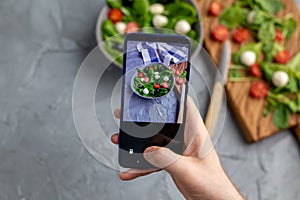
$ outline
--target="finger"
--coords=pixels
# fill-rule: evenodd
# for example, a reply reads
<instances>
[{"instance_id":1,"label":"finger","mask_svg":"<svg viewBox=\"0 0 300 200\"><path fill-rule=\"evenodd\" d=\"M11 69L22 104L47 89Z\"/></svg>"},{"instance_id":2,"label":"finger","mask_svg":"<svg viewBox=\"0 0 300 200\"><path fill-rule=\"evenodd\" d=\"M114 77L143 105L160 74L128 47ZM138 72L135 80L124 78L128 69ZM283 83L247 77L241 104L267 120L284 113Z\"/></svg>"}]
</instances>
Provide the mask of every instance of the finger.
<instances>
[{"instance_id":1,"label":"finger","mask_svg":"<svg viewBox=\"0 0 300 200\"><path fill-rule=\"evenodd\" d=\"M115 135L114 133L111 137L111 140L113 144L118 144L119 135L117 132Z\"/></svg>"},{"instance_id":2,"label":"finger","mask_svg":"<svg viewBox=\"0 0 300 200\"><path fill-rule=\"evenodd\" d=\"M154 172L162 171L160 169L156 169L142 170L135 169L131 169L125 172L122 172L119 176L121 180L127 181L135 179L139 177L148 175Z\"/></svg>"},{"instance_id":3,"label":"finger","mask_svg":"<svg viewBox=\"0 0 300 200\"><path fill-rule=\"evenodd\" d=\"M184 161L184 157L175 153L169 149L164 147L152 146L153 147L148 147L144 152L144 157L148 162L157 167L161 169L165 169L167 171L172 175L176 175L178 173L182 173L182 170L184 170L183 166L186 166L186 163Z\"/></svg>"},{"instance_id":4,"label":"finger","mask_svg":"<svg viewBox=\"0 0 300 200\"><path fill-rule=\"evenodd\" d=\"M119 119L120 119L120 109L118 108L119 109L115 109L114 112L114 116Z\"/></svg>"}]
</instances>

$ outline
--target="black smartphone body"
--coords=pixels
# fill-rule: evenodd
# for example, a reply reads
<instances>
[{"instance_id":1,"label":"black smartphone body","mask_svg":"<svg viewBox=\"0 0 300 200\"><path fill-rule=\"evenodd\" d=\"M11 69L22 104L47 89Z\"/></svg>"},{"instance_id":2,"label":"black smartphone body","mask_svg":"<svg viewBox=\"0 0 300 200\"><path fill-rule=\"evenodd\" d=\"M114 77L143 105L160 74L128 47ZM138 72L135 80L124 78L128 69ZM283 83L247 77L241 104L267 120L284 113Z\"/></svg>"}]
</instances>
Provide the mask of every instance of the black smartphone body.
<instances>
[{"instance_id":1,"label":"black smartphone body","mask_svg":"<svg viewBox=\"0 0 300 200\"><path fill-rule=\"evenodd\" d=\"M188 90L188 83L190 75L190 57L191 45L188 37L177 35L153 34L133 33L126 36L124 45L122 89L120 119L119 146L119 163L122 167L131 168L154 168L143 158L143 153L146 148L150 146L161 146L166 147L179 154L182 154L185 148L184 141L184 133L186 113L186 101Z\"/></svg>"}]
</instances>

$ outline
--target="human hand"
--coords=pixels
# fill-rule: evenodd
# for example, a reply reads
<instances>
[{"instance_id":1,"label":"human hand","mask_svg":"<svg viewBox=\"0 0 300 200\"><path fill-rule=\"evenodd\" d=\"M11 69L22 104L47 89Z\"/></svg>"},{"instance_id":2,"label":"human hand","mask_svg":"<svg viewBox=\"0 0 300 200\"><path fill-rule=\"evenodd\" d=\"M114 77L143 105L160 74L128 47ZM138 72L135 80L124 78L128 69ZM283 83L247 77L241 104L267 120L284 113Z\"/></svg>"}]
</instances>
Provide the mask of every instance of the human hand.
<instances>
[{"instance_id":1,"label":"human hand","mask_svg":"<svg viewBox=\"0 0 300 200\"><path fill-rule=\"evenodd\" d=\"M158 168L166 170L172 177L177 187L186 199L243 199L237 190L231 182L224 171L219 160L219 158L212 144L210 137L197 108L192 99L188 96L187 101L187 107L185 131L184 139L186 147L187 147L182 156L177 154L176 154L167 148L155 146L149 147L144 151L144 156L147 161ZM136 178L150 174L160 170L147 170L131 169L120 174L120 178L123 180L132 180ZM114 144L118 144L118 134L114 134L111 139ZM114 114L118 119L120 110L116 110Z\"/></svg>"}]
</instances>

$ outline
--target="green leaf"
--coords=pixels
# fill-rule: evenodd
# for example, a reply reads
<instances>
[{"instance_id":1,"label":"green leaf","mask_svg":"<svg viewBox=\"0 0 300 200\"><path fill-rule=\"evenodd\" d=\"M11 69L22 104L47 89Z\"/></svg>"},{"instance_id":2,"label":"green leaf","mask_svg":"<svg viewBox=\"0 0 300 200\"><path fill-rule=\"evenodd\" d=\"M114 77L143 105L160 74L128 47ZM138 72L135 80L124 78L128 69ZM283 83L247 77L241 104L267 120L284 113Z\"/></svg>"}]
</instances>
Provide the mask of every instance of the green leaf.
<instances>
[{"instance_id":1,"label":"green leaf","mask_svg":"<svg viewBox=\"0 0 300 200\"><path fill-rule=\"evenodd\" d=\"M229 78L238 78L243 77L242 73L237 69L231 69L229 73Z\"/></svg>"},{"instance_id":2,"label":"green leaf","mask_svg":"<svg viewBox=\"0 0 300 200\"><path fill-rule=\"evenodd\" d=\"M269 104L264 108L263 115L265 117L267 117L269 114L271 110L271 104Z\"/></svg>"},{"instance_id":3,"label":"green leaf","mask_svg":"<svg viewBox=\"0 0 300 200\"><path fill-rule=\"evenodd\" d=\"M106 0L106 2L110 8L121 8L122 6L122 2L119 0Z\"/></svg>"},{"instance_id":4,"label":"green leaf","mask_svg":"<svg viewBox=\"0 0 300 200\"><path fill-rule=\"evenodd\" d=\"M282 26L283 33L284 35L287 39L291 37L291 36L295 31L297 27L297 21L296 23L295 19L291 18L287 18L287 19L283 21Z\"/></svg>"},{"instance_id":5,"label":"green leaf","mask_svg":"<svg viewBox=\"0 0 300 200\"><path fill-rule=\"evenodd\" d=\"M287 83L286 87L289 91L294 92L296 93L298 90L298 80L294 77L290 77L288 84Z\"/></svg>"},{"instance_id":6,"label":"green leaf","mask_svg":"<svg viewBox=\"0 0 300 200\"><path fill-rule=\"evenodd\" d=\"M188 17L194 20L198 20L197 15L196 9L190 4L185 2L174 2L176 3L171 3L165 6L165 10L166 10L164 14L168 16L170 17L168 18L172 18L174 17L179 18L183 16L186 17Z\"/></svg>"},{"instance_id":7,"label":"green leaf","mask_svg":"<svg viewBox=\"0 0 300 200\"><path fill-rule=\"evenodd\" d=\"M284 47L280 44L275 42L275 44L273 41L269 41L265 43L264 44L262 48L262 50L264 54L264 61L267 62L272 62L274 57L276 54L278 52L284 49Z\"/></svg>"},{"instance_id":8,"label":"green leaf","mask_svg":"<svg viewBox=\"0 0 300 200\"><path fill-rule=\"evenodd\" d=\"M263 42L270 41L274 41L275 37L275 27L273 22L265 22L267 23L263 23L259 29L258 34L258 39Z\"/></svg>"},{"instance_id":9,"label":"green leaf","mask_svg":"<svg viewBox=\"0 0 300 200\"><path fill-rule=\"evenodd\" d=\"M288 65L288 67L300 70L300 53L297 54L297 55L293 57L287 65Z\"/></svg>"},{"instance_id":10,"label":"green leaf","mask_svg":"<svg viewBox=\"0 0 300 200\"><path fill-rule=\"evenodd\" d=\"M237 6L232 6L234 7L229 7L224 10L221 14L219 18L219 22L224 25L230 29L232 29L238 26L244 22L245 20L245 16L244 12L242 8Z\"/></svg>"},{"instance_id":11,"label":"green leaf","mask_svg":"<svg viewBox=\"0 0 300 200\"><path fill-rule=\"evenodd\" d=\"M116 30L114 25L111 21L107 19L107 20L104 21L102 25L102 32L108 35L109 36L113 36L118 34L117 30Z\"/></svg>"},{"instance_id":12,"label":"green leaf","mask_svg":"<svg viewBox=\"0 0 300 200\"><path fill-rule=\"evenodd\" d=\"M267 20L267 16L266 18L265 12L259 10L255 10L255 14L253 22L253 24L258 25L260 25L266 22Z\"/></svg>"},{"instance_id":13,"label":"green leaf","mask_svg":"<svg viewBox=\"0 0 300 200\"><path fill-rule=\"evenodd\" d=\"M288 123L290 116L290 112L288 108L283 104L279 104L279 105L275 110L273 116L273 122L276 127L280 129L284 129L288 127Z\"/></svg>"},{"instance_id":14,"label":"green leaf","mask_svg":"<svg viewBox=\"0 0 300 200\"><path fill-rule=\"evenodd\" d=\"M279 11L283 10L284 6L283 3L279 0L254 0L255 3L260 6L261 9L268 12L273 13L274 13L274 14L279 12Z\"/></svg>"},{"instance_id":15,"label":"green leaf","mask_svg":"<svg viewBox=\"0 0 300 200\"><path fill-rule=\"evenodd\" d=\"M147 26L149 26L151 25L148 25L149 21L150 4L148 0L134 0L133 3L132 8L133 10L132 14L134 14L135 18L139 25L144 25L146 23Z\"/></svg>"},{"instance_id":16,"label":"green leaf","mask_svg":"<svg viewBox=\"0 0 300 200\"><path fill-rule=\"evenodd\" d=\"M259 64L263 72L265 78L269 80L272 80L272 76L274 72L274 70L272 70L272 69L268 67L267 63L263 62L262 62Z\"/></svg>"}]
</instances>

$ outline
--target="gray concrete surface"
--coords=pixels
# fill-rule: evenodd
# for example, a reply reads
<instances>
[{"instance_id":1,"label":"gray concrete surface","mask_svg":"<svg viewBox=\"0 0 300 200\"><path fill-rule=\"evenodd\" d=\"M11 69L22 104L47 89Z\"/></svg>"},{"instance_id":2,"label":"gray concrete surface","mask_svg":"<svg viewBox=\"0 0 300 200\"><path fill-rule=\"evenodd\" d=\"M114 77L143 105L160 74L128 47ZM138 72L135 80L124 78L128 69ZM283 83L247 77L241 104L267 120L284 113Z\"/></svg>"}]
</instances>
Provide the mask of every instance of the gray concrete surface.
<instances>
[{"instance_id":1,"label":"gray concrete surface","mask_svg":"<svg viewBox=\"0 0 300 200\"><path fill-rule=\"evenodd\" d=\"M95 160L84 148L77 136L72 117L71 100L73 83L77 71L84 58L95 45L94 28L98 12L104 0L21 0L0 0L0 42L1 46L0 63L0 200L58 200L141 199L182 199L171 180L170 176L163 172L130 182L123 182L118 179L118 172L107 167ZM250 145L246 143L236 122L228 108L227 116L223 132L216 147L220 155L224 168L235 184L248 199L277 200L289 200L300 199L300 166L299 143L290 131L284 131L270 138L256 144ZM108 71L111 75L104 78L107 83L115 81L121 73L119 69L111 68Z\"/></svg>"}]
</instances>

